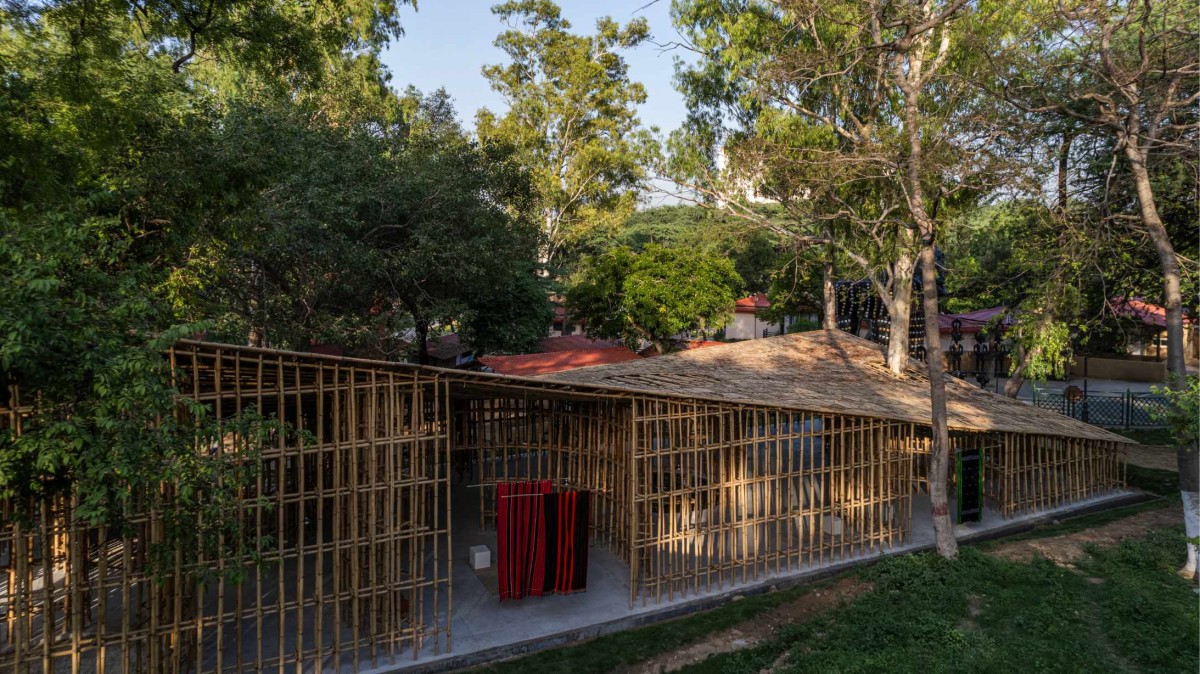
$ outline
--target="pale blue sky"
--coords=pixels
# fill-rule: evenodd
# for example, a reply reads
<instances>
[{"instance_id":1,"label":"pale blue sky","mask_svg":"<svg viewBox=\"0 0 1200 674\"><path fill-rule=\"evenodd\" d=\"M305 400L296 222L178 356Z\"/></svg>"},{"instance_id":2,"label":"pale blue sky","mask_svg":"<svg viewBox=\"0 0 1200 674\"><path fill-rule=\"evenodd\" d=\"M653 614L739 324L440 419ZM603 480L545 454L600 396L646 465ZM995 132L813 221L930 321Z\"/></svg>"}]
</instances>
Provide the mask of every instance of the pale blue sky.
<instances>
[{"instance_id":1,"label":"pale blue sky","mask_svg":"<svg viewBox=\"0 0 1200 674\"><path fill-rule=\"evenodd\" d=\"M482 65L504 62L503 54L491 44L505 26L489 10L498 0L418 0L419 11L403 10L402 21L407 34L388 47L383 60L393 73L393 83L399 90L411 84L427 92L444 86L454 99L461 120L471 129L476 110L485 106L499 112L504 106L501 97L491 90L481 73ZM632 78L646 86L648 100L640 109L640 117L646 126L658 126L664 134L677 127L687 114L681 98L672 86L674 52L663 53L651 43L625 52ZM624 24L636 16L645 17L649 23L653 42L668 43L678 38L669 18L670 0L662 0L646 6L650 0L558 0L564 15L571 23L573 32L593 33L596 18L607 15Z\"/></svg>"}]
</instances>

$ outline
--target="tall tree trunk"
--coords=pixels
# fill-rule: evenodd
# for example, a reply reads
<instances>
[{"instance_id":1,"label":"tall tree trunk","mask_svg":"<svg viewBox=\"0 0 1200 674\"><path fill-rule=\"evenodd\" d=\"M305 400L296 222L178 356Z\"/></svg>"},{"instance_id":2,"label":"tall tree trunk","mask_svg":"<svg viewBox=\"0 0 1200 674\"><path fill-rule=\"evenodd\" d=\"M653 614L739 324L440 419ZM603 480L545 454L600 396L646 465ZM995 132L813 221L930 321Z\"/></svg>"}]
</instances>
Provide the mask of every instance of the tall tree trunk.
<instances>
[{"instance_id":1,"label":"tall tree trunk","mask_svg":"<svg viewBox=\"0 0 1200 674\"><path fill-rule=\"evenodd\" d=\"M938 291L935 246L937 230L936 222L925 205L923 177L923 140L921 134L920 88L923 76L922 50L910 51L906 71L900 58L893 61L893 68L904 94L904 131L908 149L904 176L908 205L920 237L927 370L930 387L932 441L929 486L936 551L944 557L951 559L957 557L957 545L948 506L948 483L949 444L947 422L947 406L943 362L938 321ZM943 32L943 48L946 43Z\"/></svg>"},{"instance_id":2,"label":"tall tree trunk","mask_svg":"<svg viewBox=\"0 0 1200 674\"><path fill-rule=\"evenodd\" d=\"M419 364L424 365L430 364L430 359L427 341L428 339L429 325L428 321L422 320L416 320L414 329L415 337L417 344L417 359Z\"/></svg>"},{"instance_id":3,"label":"tall tree trunk","mask_svg":"<svg viewBox=\"0 0 1200 674\"><path fill-rule=\"evenodd\" d=\"M829 239L824 248L823 271L823 305L822 328L829 330L837 329L837 308L835 284L835 274L834 259L835 249L832 239L832 229L826 226L825 235Z\"/></svg>"},{"instance_id":4,"label":"tall tree trunk","mask_svg":"<svg viewBox=\"0 0 1200 674\"><path fill-rule=\"evenodd\" d=\"M1060 213L1065 211L1067 207L1069 194L1068 185L1068 178L1070 151L1074 136L1074 131L1064 131L1060 144L1058 154L1057 189L1057 201L1056 208Z\"/></svg>"},{"instance_id":5,"label":"tall tree trunk","mask_svg":"<svg viewBox=\"0 0 1200 674\"><path fill-rule=\"evenodd\" d=\"M1126 154L1129 159L1137 193L1141 218L1158 255L1164 278L1163 300L1166 314L1167 348L1167 371L1175 380L1171 385L1181 387L1185 384L1186 371L1183 338L1184 331L1181 286L1181 272L1177 256L1157 209L1152 187L1142 154L1134 149L1127 149Z\"/></svg>"},{"instance_id":6,"label":"tall tree trunk","mask_svg":"<svg viewBox=\"0 0 1200 674\"><path fill-rule=\"evenodd\" d=\"M932 235L927 235L921 253L923 307L925 322L925 341L928 378L930 382L931 420L933 438L929 485L936 549L943 557L954 558L957 554L957 545L949 512L948 493L949 442L947 420L947 404L943 360L938 323L938 297L936 260Z\"/></svg>"},{"instance_id":7,"label":"tall tree trunk","mask_svg":"<svg viewBox=\"0 0 1200 674\"><path fill-rule=\"evenodd\" d=\"M265 273L256 262L251 261L251 287L248 311L252 324L249 328L247 338L247 345L253 347L265 347L265 329L263 308L265 297Z\"/></svg>"},{"instance_id":8,"label":"tall tree trunk","mask_svg":"<svg viewBox=\"0 0 1200 674\"><path fill-rule=\"evenodd\" d=\"M1022 351L1018 365L1012 372L1006 381L1003 391L1003 396L1016 399L1025 381L1024 371L1028 362L1039 356L1042 350L1042 346L1038 345L1028 351Z\"/></svg>"},{"instance_id":9,"label":"tall tree trunk","mask_svg":"<svg viewBox=\"0 0 1200 674\"><path fill-rule=\"evenodd\" d=\"M1197 487L1197 481L1200 474L1200 445L1193 443L1186 448L1180 447L1177 454L1184 514L1185 534L1188 540L1186 562L1180 573L1187 578L1194 580L1198 573L1197 547L1194 542L1200 535L1200 491Z\"/></svg>"},{"instance_id":10,"label":"tall tree trunk","mask_svg":"<svg viewBox=\"0 0 1200 674\"><path fill-rule=\"evenodd\" d=\"M1158 211L1146 164L1146 153L1138 148L1133 138L1126 142L1125 154L1130 164L1138 199L1141 218L1158 255L1164 278L1163 300L1166 314L1168 386L1178 389L1186 387L1186 369L1183 336L1184 332L1179 261ZM1197 445L1178 445L1177 450L1181 496L1184 506L1185 529L1188 537L1188 563L1180 572L1189 577L1195 577L1197 570L1197 549L1193 542L1200 533L1200 477L1197 470Z\"/></svg>"},{"instance_id":11,"label":"tall tree trunk","mask_svg":"<svg viewBox=\"0 0 1200 674\"><path fill-rule=\"evenodd\" d=\"M909 335L911 319L913 279L915 266L911 257L907 252L898 256L893 266L892 285L890 298L885 298L885 304L889 310L889 338L887 350L887 364L892 373L901 374L908 363L910 342Z\"/></svg>"},{"instance_id":12,"label":"tall tree trunk","mask_svg":"<svg viewBox=\"0 0 1200 674\"><path fill-rule=\"evenodd\" d=\"M553 212L547 209L543 216L543 224L544 240L538 252L538 260L540 267L538 274L544 278L552 278L554 274L551 269L551 262L555 252L554 248L555 244L555 224Z\"/></svg>"}]
</instances>

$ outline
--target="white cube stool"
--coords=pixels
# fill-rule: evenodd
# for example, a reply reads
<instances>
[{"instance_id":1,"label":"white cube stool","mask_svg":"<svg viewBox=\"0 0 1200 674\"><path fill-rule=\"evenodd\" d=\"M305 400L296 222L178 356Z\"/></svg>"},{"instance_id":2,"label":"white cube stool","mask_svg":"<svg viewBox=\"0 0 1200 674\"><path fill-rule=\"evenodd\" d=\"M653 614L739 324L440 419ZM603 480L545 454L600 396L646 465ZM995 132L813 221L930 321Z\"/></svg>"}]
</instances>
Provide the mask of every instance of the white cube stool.
<instances>
[{"instance_id":1,"label":"white cube stool","mask_svg":"<svg viewBox=\"0 0 1200 674\"><path fill-rule=\"evenodd\" d=\"M478 545L469 548L470 561L471 569L476 570L485 569L491 567L491 558L490 549L485 545Z\"/></svg>"},{"instance_id":2,"label":"white cube stool","mask_svg":"<svg viewBox=\"0 0 1200 674\"><path fill-rule=\"evenodd\" d=\"M843 534L843 525L842 518L835 515L825 515L822 519L822 526L825 534L831 536L839 536Z\"/></svg>"}]
</instances>

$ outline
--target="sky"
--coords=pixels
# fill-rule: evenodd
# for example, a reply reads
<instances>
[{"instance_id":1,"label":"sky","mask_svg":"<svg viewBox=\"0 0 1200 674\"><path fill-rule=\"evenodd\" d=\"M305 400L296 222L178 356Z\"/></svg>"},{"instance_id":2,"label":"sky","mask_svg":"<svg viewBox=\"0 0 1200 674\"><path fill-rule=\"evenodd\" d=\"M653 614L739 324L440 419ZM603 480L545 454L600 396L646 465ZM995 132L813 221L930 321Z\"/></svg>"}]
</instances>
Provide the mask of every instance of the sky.
<instances>
[{"instance_id":1,"label":"sky","mask_svg":"<svg viewBox=\"0 0 1200 674\"><path fill-rule=\"evenodd\" d=\"M489 10L499 0L418 0L418 10L403 8L401 18L406 34L391 44L382 58L393 74L393 85L401 90L410 84L427 93L443 86L454 99L460 119L470 128L477 110L484 106L501 113L505 107L502 98L490 89L480 70L487 64L504 63L504 54L493 46L493 40L507 27ZM640 47L624 52L632 79L644 84L648 100L638 111L644 125L658 127L664 134L681 125L686 113L682 98L672 85L674 52L664 52L653 44L645 43ZM668 43L678 38L669 18L670 0L558 0L565 18L571 22L573 33L592 34L597 17L609 16L623 24L636 17L645 17L649 24L653 42Z\"/></svg>"}]
</instances>

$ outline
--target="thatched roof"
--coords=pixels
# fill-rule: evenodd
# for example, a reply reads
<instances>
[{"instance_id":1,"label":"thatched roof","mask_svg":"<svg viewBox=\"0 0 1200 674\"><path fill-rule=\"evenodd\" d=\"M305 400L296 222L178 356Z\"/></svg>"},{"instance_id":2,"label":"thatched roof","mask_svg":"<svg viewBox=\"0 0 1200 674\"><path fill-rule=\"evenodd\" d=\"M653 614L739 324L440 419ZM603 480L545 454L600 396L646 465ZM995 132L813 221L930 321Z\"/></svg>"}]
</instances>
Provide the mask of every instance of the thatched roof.
<instances>
[{"instance_id":1,"label":"thatched roof","mask_svg":"<svg viewBox=\"0 0 1200 674\"><path fill-rule=\"evenodd\" d=\"M887 369L879 345L840 331L815 331L733 343L713 348L690 350L632 362L588 367L544 375L538 379L570 384L617 388L651 393L874 417L929 424L929 385L924 365L911 360L904 375L896 376ZM1099 428L982 389L947 375L948 423L951 429L1004 431L1130 442L1125 438Z\"/></svg>"}]
</instances>

